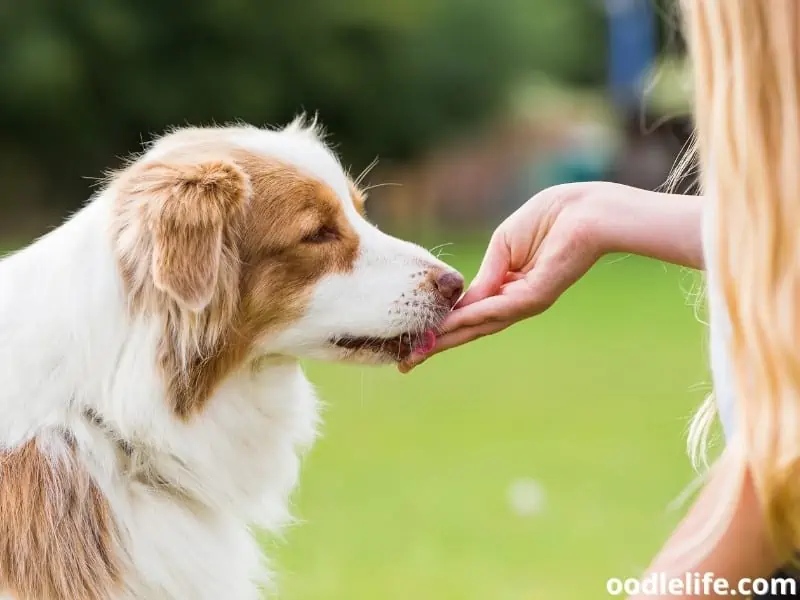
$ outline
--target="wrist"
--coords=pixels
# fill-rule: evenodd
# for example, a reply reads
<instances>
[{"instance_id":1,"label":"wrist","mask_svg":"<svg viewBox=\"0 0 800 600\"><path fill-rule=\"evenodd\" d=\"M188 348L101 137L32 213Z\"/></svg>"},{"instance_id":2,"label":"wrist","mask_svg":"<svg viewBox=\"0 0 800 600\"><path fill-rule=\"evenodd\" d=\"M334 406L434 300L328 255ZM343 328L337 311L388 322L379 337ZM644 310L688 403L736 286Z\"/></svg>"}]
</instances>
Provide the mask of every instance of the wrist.
<instances>
[{"instance_id":1,"label":"wrist","mask_svg":"<svg viewBox=\"0 0 800 600\"><path fill-rule=\"evenodd\" d=\"M631 252L625 229L620 227L619 216L628 211L626 196L630 194L627 187L609 182L596 181L570 184L564 195L564 210L572 213L571 218L574 222L583 247L587 248L598 258L606 254L617 252Z\"/></svg>"},{"instance_id":2,"label":"wrist","mask_svg":"<svg viewBox=\"0 0 800 600\"><path fill-rule=\"evenodd\" d=\"M580 194L581 211L586 213L593 242L601 254L616 253L635 254L693 268L703 268L702 227L703 198L695 196L683 196L649 191L613 183L599 183L585 187Z\"/></svg>"},{"instance_id":3,"label":"wrist","mask_svg":"<svg viewBox=\"0 0 800 600\"><path fill-rule=\"evenodd\" d=\"M570 212L583 245L598 257L611 253L636 254L697 269L703 268L702 232L702 216L704 201L702 197L674 195L644 190L610 182L587 182L565 186L563 210Z\"/></svg>"},{"instance_id":4,"label":"wrist","mask_svg":"<svg viewBox=\"0 0 800 600\"><path fill-rule=\"evenodd\" d=\"M647 245L642 243L648 236L647 230L652 229L656 224L655 212L660 208L655 193L614 183L604 183L592 192L592 197L587 199L587 210L594 213L595 235L603 254L616 253L624 253L648 255Z\"/></svg>"}]
</instances>

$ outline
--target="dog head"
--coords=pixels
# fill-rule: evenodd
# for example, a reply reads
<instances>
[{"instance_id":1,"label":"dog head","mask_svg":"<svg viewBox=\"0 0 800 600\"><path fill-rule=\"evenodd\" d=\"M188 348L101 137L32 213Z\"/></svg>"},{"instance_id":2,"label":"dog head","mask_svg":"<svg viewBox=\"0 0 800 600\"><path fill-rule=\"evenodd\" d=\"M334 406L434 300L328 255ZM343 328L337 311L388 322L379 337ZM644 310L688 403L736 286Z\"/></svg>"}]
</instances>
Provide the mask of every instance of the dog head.
<instances>
[{"instance_id":1,"label":"dog head","mask_svg":"<svg viewBox=\"0 0 800 600\"><path fill-rule=\"evenodd\" d=\"M424 249L381 232L364 217L364 198L314 128L297 122L282 130L265 130L246 126L180 129L156 141L146 152L111 180L115 250L131 312L159 319L163 328L159 362L171 386L177 411L188 414L234 369L246 362L272 355L384 364L405 359L416 347L423 350L432 345L436 330L462 292L463 278Z\"/></svg>"}]
</instances>

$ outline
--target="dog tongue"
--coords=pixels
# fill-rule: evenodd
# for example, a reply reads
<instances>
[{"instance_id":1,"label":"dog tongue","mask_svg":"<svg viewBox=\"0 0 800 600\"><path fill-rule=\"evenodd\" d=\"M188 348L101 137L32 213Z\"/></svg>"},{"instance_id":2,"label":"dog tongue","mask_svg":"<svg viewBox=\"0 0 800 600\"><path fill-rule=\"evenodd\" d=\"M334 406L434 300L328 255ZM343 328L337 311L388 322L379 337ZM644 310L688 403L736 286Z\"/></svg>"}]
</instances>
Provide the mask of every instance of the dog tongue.
<instances>
[{"instance_id":1,"label":"dog tongue","mask_svg":"<svg viewBox=\"0 0 800 600\"><path fill-rule=\"evenodd\" d=\"M413 347L413 354L423 355L427 354L433 350L436 342L436 333L431 329L427 329L415 343Z\"/></svg>"}]
</instances>

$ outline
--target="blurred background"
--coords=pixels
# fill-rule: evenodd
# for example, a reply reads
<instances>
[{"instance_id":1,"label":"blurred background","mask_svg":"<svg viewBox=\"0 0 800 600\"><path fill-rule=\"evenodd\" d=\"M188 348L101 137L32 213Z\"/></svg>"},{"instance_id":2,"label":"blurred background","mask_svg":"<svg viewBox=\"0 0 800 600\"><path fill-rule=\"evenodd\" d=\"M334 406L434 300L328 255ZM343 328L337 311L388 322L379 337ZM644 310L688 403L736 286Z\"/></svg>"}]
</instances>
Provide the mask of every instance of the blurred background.
<instances>
[{"instance_id":1,"label":"blurred background","mask_svg":"<svg viewBox=\"0 0 800 600\"><path fill-rule=\"evenodd\" d=\"M88 0L78 3L32 0L0 4L0 252L16 249L57 224L89 198L95 180L168 126L246 121L258 125L281 125L301 111L317 113L353 176L380 158L368 177L370 215L384 230L441 250L443 258L472 277L493 228L539 189L562 182L606 179L655 190L664 181L689 134L687 70L674 3L666 0L223 0ZM638 575L681 514L668 505L693 478L683 450L687 420L707 390L702 328L689 305L693 274L633 257L608 257L543 316L435 359L405 378L390 370L309 364L309 371L327 405L324 437L308 458L294 508L300 521L279 540L264 538L278 575L279 596L286 599L580 599L606 596L605 579Z\"/></svg>"}]
</instances>

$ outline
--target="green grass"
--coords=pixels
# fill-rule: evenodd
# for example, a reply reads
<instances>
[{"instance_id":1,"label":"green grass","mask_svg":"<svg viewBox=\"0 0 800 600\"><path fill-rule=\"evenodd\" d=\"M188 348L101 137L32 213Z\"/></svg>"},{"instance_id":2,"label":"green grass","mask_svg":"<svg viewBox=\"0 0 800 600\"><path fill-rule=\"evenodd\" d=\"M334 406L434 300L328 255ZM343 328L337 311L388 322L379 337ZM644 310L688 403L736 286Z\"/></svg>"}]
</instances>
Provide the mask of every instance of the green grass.
<instances>
[{"instance_id":1,"label":"green grass","mask_svg":"<svg viewBox=\"0 0 800 600\"><path fill-rule=\"evenodd\" d=\"M502 333L433 359L407 377L390 370L314 364L307 369L326 403L323 436L306 461L294 512L303 521L288 531L284 540L265 542L279 575L280 597L289 600L515 600L541 598L564 600L606 597L605 579L635 575L645 566L680 516L666 507L693 477L683 450L687 420L704 395L696 386L707 381L702 330L686 303L687 273L652 261L632 258L602 262L547 313ZM536 479L547 497L540 512L523 517L512 511L507 492L514 480ZM479 246L455 247L449 260L471 277L479 262Z\"/></svg>"}]
</instances>

